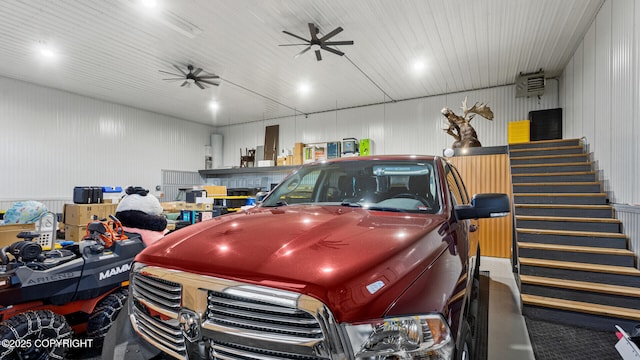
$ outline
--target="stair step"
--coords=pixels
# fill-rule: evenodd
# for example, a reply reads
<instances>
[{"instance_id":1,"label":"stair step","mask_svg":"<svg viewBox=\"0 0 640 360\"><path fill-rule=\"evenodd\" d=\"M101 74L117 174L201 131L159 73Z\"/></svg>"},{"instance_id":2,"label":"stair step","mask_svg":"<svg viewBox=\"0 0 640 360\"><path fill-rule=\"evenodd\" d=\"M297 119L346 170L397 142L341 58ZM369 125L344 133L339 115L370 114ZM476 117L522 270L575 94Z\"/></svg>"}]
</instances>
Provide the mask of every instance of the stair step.
<instances>
[{"instance_id":1,"label":"stair step","mask_svg":"<svg viewBox=\"0 0 640 360\"><path fill-rule=\"evenodd\" d=\"M552 204L515 204L515 215L542 216L554 216L577 217L610 218L614 217L613 207L606 205L574 205Z\"/></svg>"},{"instance_id":2,"label":"stair step","mask_svg":"<svg viewBox=\"0 0 640 360\"><path fill-rule=\"evenodd\" d=\"M626 249L566 245L539 243L531 243L518 241L519 256L527 258L532 258L550 260L566 261L584 263L619 266L635 266L635 257L634 253Z\"/></svg>"},{"instance_id":3,"label":"stair step","mask_svg":"<svg viewBox=\"0 0 640 360\"><path fill-rule=\"evenodd\" d=\"M535 306L561 310L572 312L578 312L587 314L631 320L636 322L640 320L640 310L624 308L620 307L588 303L584 302L545 297L533 295L522 294L522 301L524 305Z\"/></svg>"},{"instance_id":4,"label":"stair step","mask_svg":"<svg viewBox=\"0 0 640 360\"><path fill-rule=\"evenodd\" d=\"M635 287L621 286L607 284L561 279L554 279L542 277L526 275L521 275L520 278L521 283L551 287L555 287L581 291L595 292L599 293L624 296L635 297L640 298L640 289Z\"/></svg>"},{"instance_id":5,"label":"stair step","mask_svg":"<svg viewBox=\"0 0 640 360\"><path fill-rule=\"evenodd\" d=\"M513 183L531 183L552 182L550 183L559 182L596 182L596 173L593 171L582 171L580 172L571 172L543 173L517 174L512 174Z\"/></svg>"},{"instance_id":6,"label":"stair step","mask_svg":"<svg viewBox=\"0 0 640 360\"><path fill-rule=\"evenodd\" d=\"M552 278L601 283L623 286L631 286L640 287L640 271L633 267L606 265L553 260L535 259L519 257L521 275L529 275Z\"/></svg>"},{"instance_id":7,"label":"stair step","mask_svg":"<svg viewBox=\"0 0 640 360\"><path fill-rule=\"evenodd\" d=\"M583 162L579 163L573 162L568 163L539 164L523 164L517 165L511 164L511 170L512 174L544 173L551 174L551 173L572 172L587 172L592 171L593 167L592 162Z\"/></svg>"},{"instance_id":8,"label":"stair step","mask_svg":"<svg viewBox=\"0 0 640 360\"><path fill-rule=\"evenodd\" d=\"M530 228L537 229L558 230L581 231L601 232L616 233L620 232L621 224L620 220L616 219L600 218L588 218L566 217L542 216L527 216L515 215L517 228Z\"/></svg>"},{"instance_id":9,"label":"stair step","mask_svg":"<svg viewBox=\"0 0 640 360\"><path fill-rule=\"evenodd\" d=\"M532 229L516 228L518 241L529 242L564 245L596 247L603 247L621 249L627 249L627 239L626 235L619 233L588 232L582 231L551 230L537 229Z\"/></svg>"},{"instance_id":10,"label":"stair step","mask_svg":"<svg viewBox=\"0 0 640 360\"><path fill-rule=\"evenodd\" d=\"M545 147L530 149L509 149L509 155L511 159L515 158L535 156L561 155L576 154L583 154L585 149L581 146L561 146L559 147Z\"/></svg>"},{"instance_id":11,"label":"stair step","mask_svg":"<svg viewBox=\"0 0 640 360\"><path fill-rule=\"evenodd\" d=\"M548 183L513 183L513 191L520 194L525 193L601 193L601 184L598 182L550 182Z\"/></svg>"},{"instance_id":12,"label":"stair step","mask_svg":"<svg viewBox=\"0 0 640 360\"><path fill-rule=\"evenodd\" d=\"M510 157L510 165L535 164L565 163L583 163L588 161L588 154L569 154L567 155L543 155L537 156L515 157Z\"/></svg>"},{"instance_id":13,"label":"stair step","mask_svg":"<svg viewBox=\"0 0 640 360\"><path fill-rule=\"evenodd\" d=\"M568 146L576 146L581 144L581 139L555 139L553 140L546 140L534 141L522 143L510 144L509 147L510 150L522 149L541 148L549 147Z\"/></svg>"},{"instance_id":14,"label":"stair step","mask_svg":"<svg viewBox=\"0 0 640 360\"><path fill-rule=\"evenodd\" d=\"M580 205L603 205L607 204L607 193L551 193L553 194L545 193L524 193L522 194L514 192L514 204L557 204Z\"/></svg>"}]
</instances>

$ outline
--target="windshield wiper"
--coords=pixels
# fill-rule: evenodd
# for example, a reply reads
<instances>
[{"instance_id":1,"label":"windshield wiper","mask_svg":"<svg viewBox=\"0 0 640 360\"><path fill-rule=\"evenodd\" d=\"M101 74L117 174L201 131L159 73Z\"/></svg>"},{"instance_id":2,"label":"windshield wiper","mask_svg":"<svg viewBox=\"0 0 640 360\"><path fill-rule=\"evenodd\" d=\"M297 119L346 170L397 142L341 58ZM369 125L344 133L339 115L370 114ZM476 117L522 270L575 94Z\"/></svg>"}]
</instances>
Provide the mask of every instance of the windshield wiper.
<instances>
[{"instance_id":1,"label":"windshield wiper","mask_svg":"<svg viewBox=\"0 0 640 360\"><path fill-rule=\"evenodd\" d=\"M406 212L406 210L397 208L387 207L378 207L372 206L374 207L369 207L368 210L382 211L395 212Z\"/></svg>"},{"instance_id":2,"label":"windshield wiper","mask_svg":"<svg viewBox=\"0 0 640 360\"><path fill-rule=\"evenodd\" d=\"M344 201L339 205L343 206L356 207L361 207L363 206L359 203L355 202L350 202Z\"/></svg>"},{"instance_id":3,"label":"windshield wiper","mask_svg":"<svg viewBox=\"0 0 640 360\"><path fill-rule=\"evenodd\" d=\"M270 205L264 205L264 207L273 207L288 206L288 205L285 200L280 200L275 203L276 204Z\"/></svg>"}]
</instances>

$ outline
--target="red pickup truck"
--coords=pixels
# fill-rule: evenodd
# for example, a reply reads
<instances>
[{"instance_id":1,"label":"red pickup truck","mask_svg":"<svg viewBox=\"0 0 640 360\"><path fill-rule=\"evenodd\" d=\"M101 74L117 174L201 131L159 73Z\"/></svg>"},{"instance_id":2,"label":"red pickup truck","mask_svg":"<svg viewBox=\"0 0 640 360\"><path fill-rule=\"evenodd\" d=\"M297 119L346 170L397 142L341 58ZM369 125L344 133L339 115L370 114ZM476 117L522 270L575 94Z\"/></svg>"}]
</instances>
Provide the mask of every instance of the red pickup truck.
<instances>
[{"instance_id":1,"label":"red pickup truck","mask_svg":"<svg viewBox=\"0 0 640 360\"><path fill-rule=\"evenodd\" d=\"M467 219L503 216L510 211L509 198L503 194L482 194L469 198L457 170L443 158L428 156L373 156L345 158L304 165L285 179L255 208L193 225L168 235L139 254L132 266L129 314L134 331L151 345L178 359L473 359L478 289L479 245L469 241L469 232L474 230Z\"/></svg>"}]
</instances>

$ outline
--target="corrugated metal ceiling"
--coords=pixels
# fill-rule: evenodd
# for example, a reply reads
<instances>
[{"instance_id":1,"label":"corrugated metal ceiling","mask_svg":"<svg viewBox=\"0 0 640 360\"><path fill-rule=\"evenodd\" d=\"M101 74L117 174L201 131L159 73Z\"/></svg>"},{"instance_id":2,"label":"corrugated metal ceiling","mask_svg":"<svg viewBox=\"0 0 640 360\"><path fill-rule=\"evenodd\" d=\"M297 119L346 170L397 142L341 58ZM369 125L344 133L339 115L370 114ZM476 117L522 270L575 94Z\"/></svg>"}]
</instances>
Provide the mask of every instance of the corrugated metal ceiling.
<instances>
[{"instance_id":1,"label":"corrugated metal ceiling","mask_svg":"<svg viewBox=\"0 0 640 360\"><path fill-rule=\"evenodd\" d=\"M604 0L262 0L159 0L155 12L142 9L137 0L2 0L0 4L0 75L212 125L224 125L382 102L511 84L520 72L532 72L542 68L548 76L559 76ZM355 45L335 47L347 55L342 57L323 51L323 61L316 61L313 51L294 57L304 46L282 47L278 45L301 42L281 31L287 31L309 39L309 22L317 24L320 37L339 26L345 29L331 41L353 40ZM182 81L163 81L161 70L176 72L173 64L185 68L189 63L220 76L220 86L201 90L195 86L180 87ZM57 48L57 60L48 62L37 56L37 47L43 44ZM427 67L417 76L412 64L421 58ZM308 94L300 95L298 87L303 81L311 87ZM212 100L219 104L219 109L213 113L207 105ZM181 29L185 26L196 31L187 37Z\"/></svg>"}]
</instances>

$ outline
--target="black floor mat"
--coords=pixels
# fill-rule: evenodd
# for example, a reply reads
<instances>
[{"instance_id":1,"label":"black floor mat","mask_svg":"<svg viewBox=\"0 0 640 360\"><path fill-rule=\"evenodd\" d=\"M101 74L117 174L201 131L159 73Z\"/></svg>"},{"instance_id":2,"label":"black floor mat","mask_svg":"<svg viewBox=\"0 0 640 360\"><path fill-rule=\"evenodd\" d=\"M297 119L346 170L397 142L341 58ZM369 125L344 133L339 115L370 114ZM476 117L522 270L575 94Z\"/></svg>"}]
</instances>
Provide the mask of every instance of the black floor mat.
<instances>
[{"instance_id":1,"label":"black floor mat","mask_svg":"<svg viewBox=\"0 0 640 360\"><path fill-rule=\"evenodd\" d=\"M615 348L617 338L614 331L608 332L596 331L538 320L525 317L527 328L536 360L564 360L579 359L620 360L621 357Z\"/></svg>"}]
</instances>

